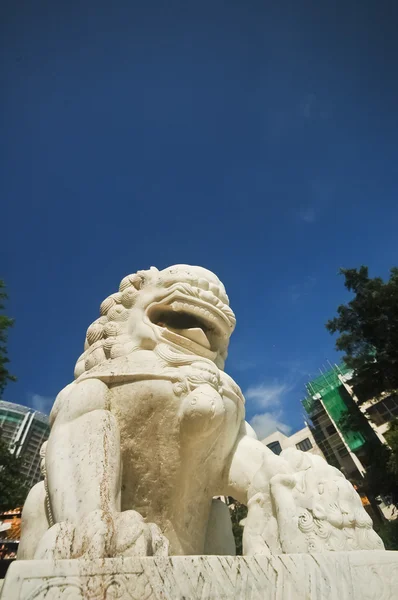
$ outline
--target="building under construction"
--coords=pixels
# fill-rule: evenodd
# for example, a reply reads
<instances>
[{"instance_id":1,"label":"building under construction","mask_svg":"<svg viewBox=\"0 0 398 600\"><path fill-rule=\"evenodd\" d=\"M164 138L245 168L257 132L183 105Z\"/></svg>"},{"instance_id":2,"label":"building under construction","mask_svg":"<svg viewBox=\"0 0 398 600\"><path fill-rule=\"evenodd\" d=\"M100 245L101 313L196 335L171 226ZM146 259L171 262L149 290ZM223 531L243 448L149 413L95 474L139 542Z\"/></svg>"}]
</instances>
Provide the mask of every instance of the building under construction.
<instances>
[{"instance_id":1,"label":"building under construction","mask_svg":"<svg viewBox=\"0 0 398 600\"><path fill-rule=\"evenodd\" d=\"M334 366L306 385L308 396L301 402L308 416L310 426L315 439L329 463L342 470L351 481L360 481L365 473L367 465L365 446L367 442L377 443L383 441L373 426L357 406L357 400L349 384L353 372L344 366ZM351 418L354 413L355 419Z\"/></svg>"},{"instance_id":2,"label":"building under construction","mask_svg":"<svg viewBox=\"0 0 398 600\"><path fill-rule=\"evenodd\" d=\"M27 487L30 488L41 479L40 469L40 449L43 443L48 439L50 430L49 421L47 416L39 412L25 406L4 401L0 401L0 434L4 442L8 445L10 452L23 459L22 473L26 480Z\"/></svg>"}]
</instances>

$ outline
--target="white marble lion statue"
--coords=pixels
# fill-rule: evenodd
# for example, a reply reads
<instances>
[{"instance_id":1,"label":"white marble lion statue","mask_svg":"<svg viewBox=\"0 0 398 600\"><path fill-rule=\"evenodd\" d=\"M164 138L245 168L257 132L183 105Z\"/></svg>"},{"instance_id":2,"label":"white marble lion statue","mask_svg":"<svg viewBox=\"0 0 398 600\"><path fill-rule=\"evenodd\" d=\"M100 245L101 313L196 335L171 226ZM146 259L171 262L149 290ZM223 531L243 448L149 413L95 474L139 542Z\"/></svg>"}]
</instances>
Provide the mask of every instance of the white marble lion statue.
<instances>
[{"instance_id":1,"label":"white marble lion statue","mask_svg":"<svg viewBox=\"0 0 398 600\"><path fill-rule=\"evenodd\" d=\"M213 500L217 496L231 496L249 508L243 535L243 554L267 554L384 548L356 492L342 474L319 457L292 450L277 456L260 442L245 420L244 398L237 384L223 371L229 340L236 323L223 285L215 275L204 268L179 265L159 271L155 268L124 277L118 290L101 303L100 316L87 330L84 352L76 363L75 380L58 394L50 415L51 433L43 453L44 480L31 489L24 508L19 559L97 558L134 555L153 556L203 554L235 554L227 506Z\"/></svg>"}]
</instances>

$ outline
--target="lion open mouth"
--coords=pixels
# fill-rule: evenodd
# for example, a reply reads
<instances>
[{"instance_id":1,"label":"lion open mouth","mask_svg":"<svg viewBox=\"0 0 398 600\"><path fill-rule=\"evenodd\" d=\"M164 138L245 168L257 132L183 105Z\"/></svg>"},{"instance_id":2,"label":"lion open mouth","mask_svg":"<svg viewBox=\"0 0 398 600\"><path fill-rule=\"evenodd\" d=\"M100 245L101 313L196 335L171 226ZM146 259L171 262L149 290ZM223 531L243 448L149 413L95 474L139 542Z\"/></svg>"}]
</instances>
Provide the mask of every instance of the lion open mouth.
<instances>
[{"instance_id":1,"label":"lion open mouth","mask_svg":"<svg viewBox=\"0 0 398 600\"><path fill-rule=\"evenodd\" d=\"M198 299L179 296L178 298L174 297L149 307L147 314L152 323L162 328L162 336L176 344L197 354L210 358L214 358L215 354L222 350L228 335L228 321L219 308L213 306Z\"/></svg>"}]
</instances>

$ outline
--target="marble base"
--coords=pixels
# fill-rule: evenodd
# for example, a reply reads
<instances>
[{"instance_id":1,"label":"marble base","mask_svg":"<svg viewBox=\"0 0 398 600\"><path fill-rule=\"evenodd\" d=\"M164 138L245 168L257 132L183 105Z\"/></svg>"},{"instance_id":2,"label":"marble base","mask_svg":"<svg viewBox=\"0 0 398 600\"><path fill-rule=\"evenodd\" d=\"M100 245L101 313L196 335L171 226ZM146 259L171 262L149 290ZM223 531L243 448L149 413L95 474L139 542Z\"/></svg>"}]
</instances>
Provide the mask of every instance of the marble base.
<instances>
[{"instance_id":1,"label":"marble base","mask_svg":"<svg viewBox=\"0 0 398 600\"><path fill-rule=\"evenodd\" d=\"M238 557L218 556L187 556L164 558L143 558L133 557L87 561L82 560L46 561L16 561L8 569L0 600L150 600L242 599L259 600L393 600L398 598L398 552L372 551L359 551L310 555L298 554L276 556L271 558L263 556Z\"/></svg>"}]
</instances>

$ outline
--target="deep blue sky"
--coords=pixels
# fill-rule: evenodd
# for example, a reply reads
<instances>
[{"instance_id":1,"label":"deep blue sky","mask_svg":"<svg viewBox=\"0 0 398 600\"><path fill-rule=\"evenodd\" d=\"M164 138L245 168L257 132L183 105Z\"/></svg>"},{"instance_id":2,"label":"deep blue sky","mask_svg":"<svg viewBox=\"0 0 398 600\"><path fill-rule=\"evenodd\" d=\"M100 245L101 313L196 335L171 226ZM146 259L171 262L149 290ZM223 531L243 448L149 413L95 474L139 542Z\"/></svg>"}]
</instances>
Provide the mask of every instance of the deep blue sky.
<instances>
[{"instance_id":1,"label":"deep blue sky","mask_svg":"<svg viewBox=\"0 0 398 600\"><path fill-rule=\"evenodd\" d=\"M169 1L153 0L19 1L5 0L1 6L1 183L2 213L0 275L8 283L10 299L8 313L17 319L9 341L11 367L19 382L8 386L3 399L47 408L59 390L69 381L89 323L96 318L99 305L125 274L154 265L160 268L176 263L200 264L216 272L226 285L238 322L226 368L247 393L248 416L268 413L255 421L261 434L276 421L298 428L302 423L300 401L307 375L315 375L327 359L335 362L334 341L324 328L325 321L334 315L337 305L347 299L337 268L368 264L373 275L386 275L390 266L397 263L398 237L397 166L398 162L397 2L343 1Z\"/></svg>"}]
</instances>

